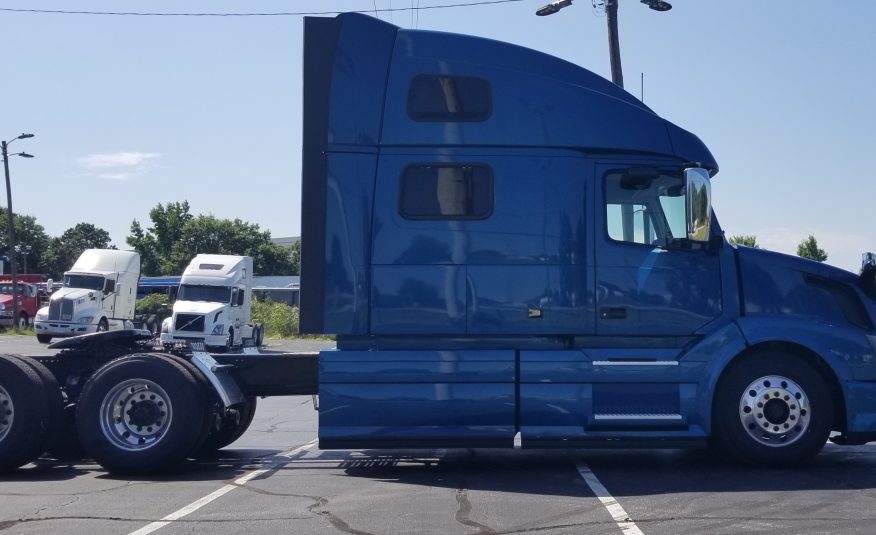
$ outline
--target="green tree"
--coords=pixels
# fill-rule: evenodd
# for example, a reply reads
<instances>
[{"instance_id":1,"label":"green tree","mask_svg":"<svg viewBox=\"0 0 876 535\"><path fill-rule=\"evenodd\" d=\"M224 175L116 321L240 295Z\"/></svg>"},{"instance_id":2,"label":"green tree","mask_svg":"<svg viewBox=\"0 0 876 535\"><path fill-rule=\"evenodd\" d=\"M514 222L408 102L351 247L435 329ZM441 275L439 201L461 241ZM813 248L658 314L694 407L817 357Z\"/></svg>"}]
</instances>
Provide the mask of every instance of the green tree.
<instances>
[{"instance_id":1,"label":"green tree","mask_svg":"<svg viewBox=\"0 0 876 535\"><path fill-rule=\"evenodd\" d=\"M195 255L201 253L244 255L253 257L255 272L261 275L293 275L294 266L291 254L288 250L271 243L269 231L261 231L257 224L251 224L238 219L220 219L210 215L192 216L188 202L170 203L165 207L160 204L150 211L151 227L144 231L139 222L134 220L126 242L141 254L141 273L148 276L180 274Z\"/></svg>"},{"instance_id":2,"label":"green tree","mask_svg":"<svg viewBox=\"0 0 876 535\"><path fill-rule=\"evenodd\" d=\"M291 256L293 265L292 270L292 275L300 276L301 266L301 243L300 239L293 244L292 249Z\"/></svg>"},{"instance_id":3,"label":"green tree","mask_svg":"<svg viewBox=\"0 0 876 535\"><path fill-rule=\"evenodd\" d=\"M60 236L50 240L44 264L48 274L55 278L60 278L66 270L68 270L84 250L93 248L102 249L116 249L109 245L111 240L108 231L88 223L79 223L73 227L68 229Z\"/></svg>"},{"instance_id":4,"label":"green tree","mask_svg":"<svg viewBox=\"0 0 876 535\"><path fill-rule=\"evenodd\" d=\"M730 243L735 244L741 245L757 249L761 248L757 243L756 236L752 235L734 235L729 238Z\"/></svg>"},{"instance_id":5,"label":"green tree","mask_svg":"<svg viewBox=\"0 0 876 535\"><path fill-rule=\"evenodd\" d=\"M822 249L818 247L817 239L811 234L807 238L803 240L798 244L797 255L801 257L806 258L820 262L826 261L828 257L827 253Z\"/></svg>"},{"instance_id":6,"label":"green tree","mask_svg":"<svg viewBox=\"0 0 876 535\"><path fill-rule=\"evenodd\" d=\"M160 203L149 211L149 215L153 226L145 232L137 219L132 222L131 233L125 241L141 255L141 274L148 276L156 276L166 274L179 274L165 265L168 261L167 254L181 238L185 224L193 219L188 201L167 203L166 207Z\"/></svg>"},{"instance_id":7,"label":"green tree","mask_svg":"<svg viewBox=\"0 0 876 535\"><path fill-rule=\"evenodd\" d=\"M45 232L43 226L37 223L35 217L13 213L13 219L17 268L18 273L42 273L45 269L43 263L49 244L50 238ZM0 254L8 256L8 216L5 208L0 207Z\"/></svg>"}]
</instances>

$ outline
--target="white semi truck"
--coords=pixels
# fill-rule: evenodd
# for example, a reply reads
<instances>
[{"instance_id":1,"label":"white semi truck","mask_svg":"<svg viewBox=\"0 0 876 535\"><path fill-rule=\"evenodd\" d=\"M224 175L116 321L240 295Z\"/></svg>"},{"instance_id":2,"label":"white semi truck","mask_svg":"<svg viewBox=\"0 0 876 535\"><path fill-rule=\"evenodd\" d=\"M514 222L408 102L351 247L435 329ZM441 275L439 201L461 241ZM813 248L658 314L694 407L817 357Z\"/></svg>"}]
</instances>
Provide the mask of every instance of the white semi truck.
<instances>
[{"instance_id":1,"label":"white semi truck","mask_svg":"<svg viewBox=\"0 0 876 535\"><path fill-rule=\"evenodd\" d=\"M50 296L49 305L40 309L34 319L34 327L39 343L49 343L53 337L68 337L91 333L130 328L134 313L137 285L140 273L140 258L137 252L101 249L88 249L83 252L71 268L64 275L64 286Z\"/></svg>"},{"instance_id":2,"label":"white semi truck","mask_svg":"<svg viewBox=\"0 0 876 535\"><path fill-rule=\"evenodd\" d=\"M165 319L162 325L160 340L166 346L182 343L201 342L209 349L226 351L243 344L244 339L256 346L262 345L263 326L251 323L251 312L253 261L251 257L213 254L198 254L188 265L181 278L177 299L174 304L172 316Z\"/></svg>"}]
</instances>

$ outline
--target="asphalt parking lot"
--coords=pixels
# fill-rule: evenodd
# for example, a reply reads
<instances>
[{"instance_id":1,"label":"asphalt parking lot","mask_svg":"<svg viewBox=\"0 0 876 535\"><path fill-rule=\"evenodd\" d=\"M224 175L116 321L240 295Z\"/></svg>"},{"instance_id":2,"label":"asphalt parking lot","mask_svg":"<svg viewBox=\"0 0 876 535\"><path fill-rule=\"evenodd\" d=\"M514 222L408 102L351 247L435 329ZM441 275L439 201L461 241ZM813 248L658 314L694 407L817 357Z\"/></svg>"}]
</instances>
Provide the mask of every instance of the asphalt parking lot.
<instances>
[{"instance_id":1,"label":"asphalt parking lot","mask_svg":"<svg viewBox=\"0 0 876 535\"><path fill-rule=\"evenodd\" d=\"M733 465L705 451L665 450L528 450L322 451L316 447L317 417L310 396L261 399L252 427L240 440L210 457L189 460L172 473L146 478L112 477L86 458L44 458L0 478L0 533L166 534L199 533L495 534L510 533L564 534L789 533L873 533L876 516L876 446L841 447L829 444L813 463L796 469L758 469ZM0 352L37 353L38 345L27 352L29 341L0 336ZM274 349L315 349L305 344L274 345Z\"/></svg>"}]
</instances>

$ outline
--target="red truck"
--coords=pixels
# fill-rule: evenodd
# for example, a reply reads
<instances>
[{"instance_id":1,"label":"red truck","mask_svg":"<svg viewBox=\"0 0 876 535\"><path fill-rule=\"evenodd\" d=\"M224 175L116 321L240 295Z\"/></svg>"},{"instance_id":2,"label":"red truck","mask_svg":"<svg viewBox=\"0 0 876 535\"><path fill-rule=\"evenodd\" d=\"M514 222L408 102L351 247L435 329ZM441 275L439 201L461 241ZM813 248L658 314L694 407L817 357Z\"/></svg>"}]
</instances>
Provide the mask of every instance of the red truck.
<instances>
[{"instance_id":1,"label":"red truck","mask_svg":"<svg viewBox=\"0 0 876 535\"><path fill-rule=\"evenodd\" d=\"M37 283L43 282L43 276L38 274L18 274L17 279L18 286L19 322L19 327L23 328L31 325L32 320L40 306L39 293ZM13 306L12 283L11 275L4 274L0 276L0 326L8 327L13 325Z\"/></svg>"}]
</instances>

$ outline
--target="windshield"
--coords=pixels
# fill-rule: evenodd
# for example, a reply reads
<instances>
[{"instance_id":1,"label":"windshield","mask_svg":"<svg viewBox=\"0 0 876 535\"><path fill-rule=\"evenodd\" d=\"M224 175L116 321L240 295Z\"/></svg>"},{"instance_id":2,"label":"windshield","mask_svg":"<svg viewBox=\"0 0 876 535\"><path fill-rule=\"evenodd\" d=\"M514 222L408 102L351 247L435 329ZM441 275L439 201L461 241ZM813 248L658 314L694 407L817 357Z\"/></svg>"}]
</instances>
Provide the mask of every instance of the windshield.
<instances>
[{"instance_id":1,"label":"windshield","mask_svg":"<svg viewBox=\"0 0 876 535\"><path fill-rule=\"evenodd\" d=\"M230 296L231 292L230 287L220 286L192 285L184 284L180 285L177 299L184 301L216 302L227 303L230 301Z\"/></svg>"},{"instance_id":2,"label":"windshield","mask_svg":"<svg viewBox=\"0 0 876 535\"><path fill-rule=\"evenodd\" d=\"M0 285L0 294L12 295L12 287L11 283L4 283ZM24 285L19 284L17 288L19 296L24 293Z\"/></svg>"},{"instance_id":3,"label":"windshield","mask_svg":"<svg viewBox=\"0 0 876 535\"><path fill-rule=\"evenodd\" d=\"M99 276L66 274L64 278L64 287L71 288L78 288L92 290L102 290L104 286L104 278Z\"/></svg>"}]
</instances>

